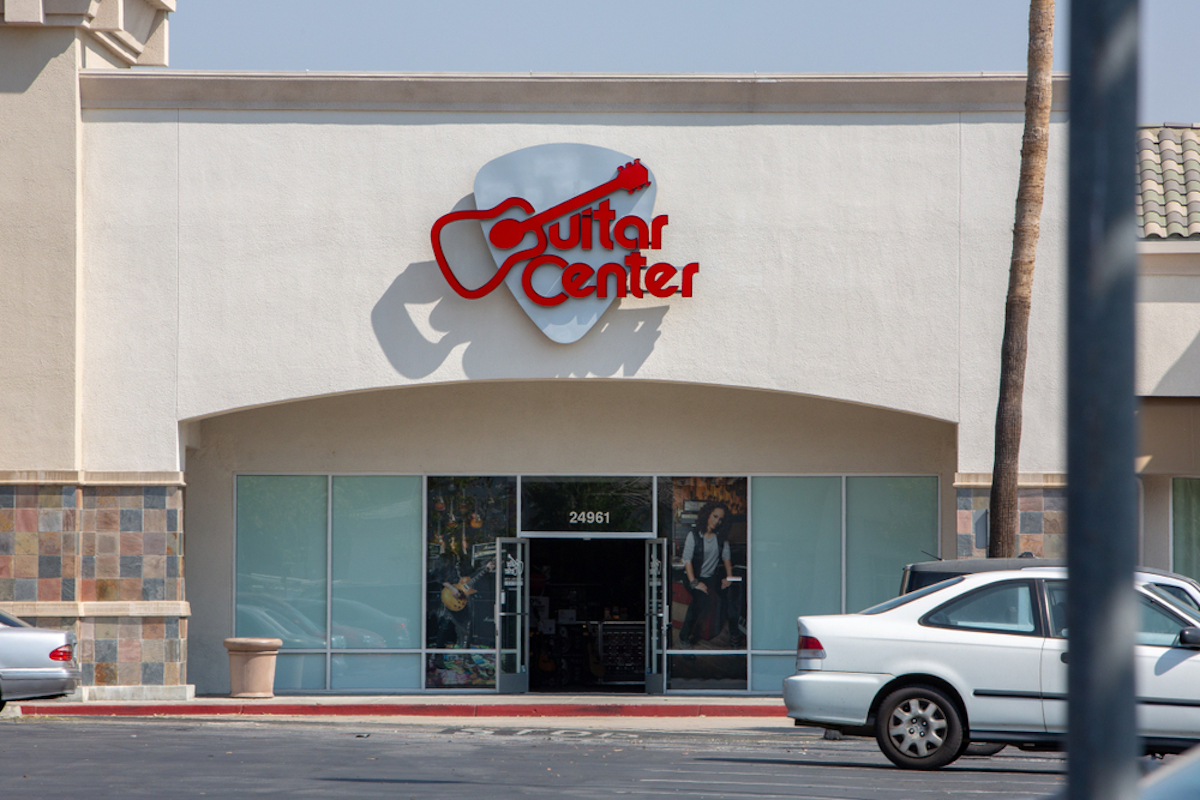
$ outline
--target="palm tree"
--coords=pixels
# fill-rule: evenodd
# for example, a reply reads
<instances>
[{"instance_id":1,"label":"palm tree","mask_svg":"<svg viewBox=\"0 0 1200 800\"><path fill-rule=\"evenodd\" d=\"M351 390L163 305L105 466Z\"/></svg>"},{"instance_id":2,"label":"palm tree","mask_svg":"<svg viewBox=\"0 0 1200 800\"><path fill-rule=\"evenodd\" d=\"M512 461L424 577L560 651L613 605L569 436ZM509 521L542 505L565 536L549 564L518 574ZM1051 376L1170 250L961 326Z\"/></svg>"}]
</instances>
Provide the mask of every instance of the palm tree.
<instances>
[{"instance_id":1,"label":"palm tree","mask_svg":"<svg viewBox=\"0 0 1200 800\"><path fill-rule=\"evenodd\" d=\"M1032 284L1044 191L1052 94L1051 70L1053 54L1054 0L1031 0L1024 127L1001 361L1001 372L995 434L995 454L990 501L989 557L1013 557L1017 555L1017 537L1019 528L1018 477L1024 383Z\"/></svg>"}]
</instances>

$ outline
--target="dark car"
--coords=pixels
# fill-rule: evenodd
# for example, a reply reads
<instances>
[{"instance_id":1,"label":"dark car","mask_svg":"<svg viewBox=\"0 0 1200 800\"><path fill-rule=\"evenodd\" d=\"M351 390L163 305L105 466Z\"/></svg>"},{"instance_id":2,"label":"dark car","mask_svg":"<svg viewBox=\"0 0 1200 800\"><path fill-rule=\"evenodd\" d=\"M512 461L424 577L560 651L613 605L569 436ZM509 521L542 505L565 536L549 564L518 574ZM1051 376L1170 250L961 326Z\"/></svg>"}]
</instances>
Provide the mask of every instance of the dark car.
<instances>
[{"instance_id":1,"label":"dark car","mask_svg":"<svg viewBox=\"0 0 1200 800\"><path fill-rule=\"evenodd\" d=\"M992 571L1019 569L1034 567L1066 567L1066 559L1049 559L1024 556L1019 558L1003 559L977 558L920 562L906 565L903 572L900 595L961 575Z\"/></svg>"}]
</instances>

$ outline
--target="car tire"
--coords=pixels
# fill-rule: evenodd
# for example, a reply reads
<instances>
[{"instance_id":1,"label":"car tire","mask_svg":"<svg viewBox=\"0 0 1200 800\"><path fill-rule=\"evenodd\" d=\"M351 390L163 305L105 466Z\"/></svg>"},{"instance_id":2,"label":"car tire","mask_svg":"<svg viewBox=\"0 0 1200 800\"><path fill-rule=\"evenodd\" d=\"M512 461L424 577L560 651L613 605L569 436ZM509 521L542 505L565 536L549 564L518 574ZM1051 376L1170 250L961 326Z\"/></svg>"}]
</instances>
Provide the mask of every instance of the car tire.
<instances>
[{"instance_id":1,"label":"car tire","mask_svg":"<svg viewBox=\"0 0 1200 800\"><path fill-rule=\"evenodd\" d=\"M887 695L879 707L875 725L876 740L883 754L898 767L909 769L938 769L956 760L964 748L962 716L954 702L942 691L928 685L912 685L895 690Z\"/></svg>"},{"instance_id":2,"label":"car tire","mask_svg":"<svg viewBox=\"0 0 1200 800\"><path fill-rule=\"evenodd\" d=\"M973 742L967 745L962 754L966 756L991 756L997 754L1007 746L1003 743Z\"/></svg>"}]
</instances>

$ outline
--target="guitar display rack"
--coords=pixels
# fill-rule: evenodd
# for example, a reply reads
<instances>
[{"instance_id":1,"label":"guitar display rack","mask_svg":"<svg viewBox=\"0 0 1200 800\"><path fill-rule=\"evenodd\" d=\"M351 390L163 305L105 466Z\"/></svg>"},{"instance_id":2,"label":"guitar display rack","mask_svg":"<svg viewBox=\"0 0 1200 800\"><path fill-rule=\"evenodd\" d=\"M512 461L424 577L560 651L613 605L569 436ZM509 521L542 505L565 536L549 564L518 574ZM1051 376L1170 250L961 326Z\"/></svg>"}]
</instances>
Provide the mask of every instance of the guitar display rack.
<instances>
[{"instance_id":1,"label":"guitar display rack","mask_svg":"<svg viewBox=\"0 0 1200 800\"><path fill-rule=\"evenodd\" d=\"M604 671L598 682L606 685L627 684L645 684L645 625L643 621L603 621L598 624L598 646Z\"/></svg>"}]
</instances>

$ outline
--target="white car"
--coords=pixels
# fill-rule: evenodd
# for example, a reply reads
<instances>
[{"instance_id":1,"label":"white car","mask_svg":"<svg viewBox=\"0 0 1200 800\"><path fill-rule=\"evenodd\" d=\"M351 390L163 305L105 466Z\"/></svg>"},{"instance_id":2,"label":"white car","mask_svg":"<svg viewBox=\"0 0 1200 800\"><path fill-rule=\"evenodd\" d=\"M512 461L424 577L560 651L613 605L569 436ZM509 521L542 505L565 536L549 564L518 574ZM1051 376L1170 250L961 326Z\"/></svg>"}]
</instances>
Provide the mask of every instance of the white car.
<instances>
[{"instance_id":1,"label":"white car","mask_svg":"<svg viewBox=\"0 0 1200 800\"><path fill-rule=\"evenodd\" d=\"M784 680L783 694L788 713L799 724L814 725L852 735L874 736L884 754L902 768L935 769L953 762L973 742L1009 744L1032 750L1061 750L1065 739L1067 718L1066 570L1058 567L966 574L898 597L857 614L800 617L796 674ZM1139 729L1147 752L1176 753L1200 742L1200 615L1140 572L1135 581L1140 612L1135 654Z\"/></svg>"},{"instance_id":2,"label":"white car","mask_svg":"<svg viewBox=\"0 0 1200 800\"><path fill-rule=\"evenodd\" d=\"M1065 560L1059 559L1023 558L978 558L919 562L906 565L902 575L900 595L961 575L1004 570L1034 570L1046 568L1065 568ZM1140 565L1135 574L1136 580L1156 585L1176 598L1196 612L1200 612L1200 585L1195 580L1182 575Z\"/></svg>"},{"instance_id":3,"label":"white car","mask_svg":"<svg viewBox=\"0 0 1200 800\"><path fill-rule=\"evenodd\" d=\"M80 683L80 673L75 653L76 637L73 632L32 627L17 617L0 612L0 710L10 701L60 697L72 693Z\"/></svg>"}]
</instances>

